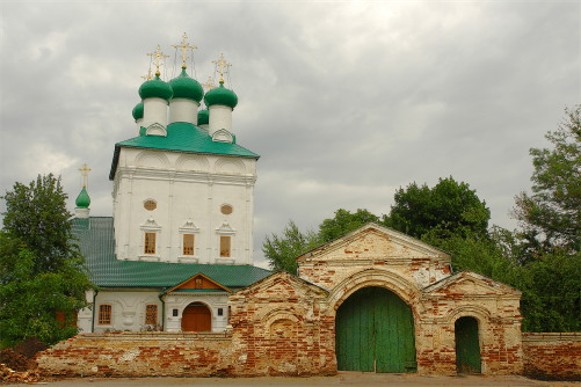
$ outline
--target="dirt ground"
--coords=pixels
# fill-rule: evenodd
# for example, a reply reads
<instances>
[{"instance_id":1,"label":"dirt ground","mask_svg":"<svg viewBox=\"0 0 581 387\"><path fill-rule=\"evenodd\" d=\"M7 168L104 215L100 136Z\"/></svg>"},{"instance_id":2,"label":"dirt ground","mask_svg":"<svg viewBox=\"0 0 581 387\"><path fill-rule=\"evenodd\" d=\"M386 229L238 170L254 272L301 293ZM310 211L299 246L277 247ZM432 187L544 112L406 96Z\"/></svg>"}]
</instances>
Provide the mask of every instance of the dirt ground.
<instances>
[{"instance_id":1,"label":"dirt ground","mask_svg":"<svg viewBox=\"0 0 581 387\"><path fill-rule=\"evenodd\" d=\"M337 375L330 377L271 377L249 378L135 378L113 379L86 378L82 379L67 379L49 382L40 382L35 385L45 385L53 387L153 387L194 386L200 387L219 386L242 386L246 387L259 386L383 386L397 387L402 386L410 387L431 386L440 386L444 387L459 386L485 387L490 386L521 387L579 387L581 383L571 382L548 382L529 379L521 376L420 376L413 374L382 374L347 372L341 372ZM15 386L26 386L26 384L18 384Z\"/></svg>"}]
</instances>

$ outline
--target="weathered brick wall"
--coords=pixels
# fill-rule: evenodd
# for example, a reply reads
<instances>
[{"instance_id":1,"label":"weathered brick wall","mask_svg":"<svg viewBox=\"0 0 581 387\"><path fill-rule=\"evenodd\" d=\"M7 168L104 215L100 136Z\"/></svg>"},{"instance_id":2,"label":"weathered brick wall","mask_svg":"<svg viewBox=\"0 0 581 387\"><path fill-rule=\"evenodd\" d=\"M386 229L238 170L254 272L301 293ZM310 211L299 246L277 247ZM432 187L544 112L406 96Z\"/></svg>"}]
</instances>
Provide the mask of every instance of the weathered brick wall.
<instances>
[{"instance_id":1,"label":"weathered brick wall","mask_svg":"<svg viewBox=\"0 0 581 387\"><path fill-rule=\"evenodd\" d=\"M421 313L419 317L418 338L416 344L420 372L436 374L456 374L455 323L460 317L474 317L478 322L481 356L482 374L518 374L522 372L521 316L519 309L520 293L509 287L474 273L465 272L456 275L438 284L424 289L420 303Z\"/></svg>"},{"instance_id":2,"label":"weathered brick wall","mask_svg":"<svg viewBox=\"0 0 581 387\"><path fill-rule=\"evenodd\" d=\"M524 360L524 370L525 374L536 378L557 379L581 380L581 332L574 333L524 333L523 338Z\"/></svg>"},{"instance_id":3,"label":"weathered brick wall","mask_svg":"<svg viewBox=\"0 0 581 387\"><path fill-rule=\"evenodd\" d=\"M241 374L264 375L311 375L336 373L336 366L334 350L334 319L324 315L322 311L327 292L286 273L278 273L241 292L234 294L230 299L231 304L232 348L235 372Z\"/></svg>"},{"instance_id":4,"label":"weathered brick wall","mask_svg":"<svg viewBox=\"0 0 581 387\"><path fill-rule=\"evenodd\" d=\"M38 366L42 373L49 375L88 376L134 376L138 377L151 376L198 376L229 375L231 371L231 337L215 334L162 333L158 332L142 333L124 333L111 333L81 334L54 346L37 357Z\"/></svg>"},{"instance_id":5,"label":"weathered brick wall","mask_svg":"<svg viewBox=\"0 0 581 387\"><path fill-rule=\"evenodd\" d=\"M355 236L349 236L344 239L339 239L320 249L299 258L299 274L301 278L330 290L337 286L356 273L364 269L389 270L419 289L436 282L450 275L450 259L447 255L424 244L410 237L391 230L389 235L371 228Z\"/></svg>"}]
</instances>

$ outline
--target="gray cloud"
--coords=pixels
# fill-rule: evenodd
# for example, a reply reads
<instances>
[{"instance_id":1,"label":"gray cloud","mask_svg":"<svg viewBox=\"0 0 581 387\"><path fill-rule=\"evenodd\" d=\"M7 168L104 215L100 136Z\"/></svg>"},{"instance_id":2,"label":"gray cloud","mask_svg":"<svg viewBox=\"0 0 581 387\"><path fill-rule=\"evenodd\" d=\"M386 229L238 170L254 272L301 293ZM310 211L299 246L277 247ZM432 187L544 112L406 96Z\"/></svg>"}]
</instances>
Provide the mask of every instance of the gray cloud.
<instances>
[{"instance_id":1,"label":"gray cloud","mask_svg":"<svg viewBox=\"0 0 581 387\"><path fill-rule=\"evenodd\" d=\"M581 5L576 2L313 2L46 2L12 1L0 3L1 100L0 105L0 186L4 192L16 181L31 181L40 171L61 174L73 206L80 180L77 170L84 161L91 165L90 188L93 215L111 214L111 186L108 177L114 143L134 136L137 131L129 113L138 100L137 90L150 63L145 55L159 45L173 56L164 72L166 79L174 75L173 52L169 45L177 43L185 30L199 48L196 53L196 77L202 82L213 72L211 62L222 51L232 63L232 85L241 99L233 118L239 143L262 155L256 189L256 256L260 259L260 245L265 233L279 232L291 217L302 227L315 227L338 208L366 208L379 214L389 212L395 189L413 182L434 184L439 177L450 176L469 183L492 209L493 223L514 227L508 215L515 194L530 187L531 162L527 149L546 145L543 133L556 128L565 108L581 101Z\"/></svg>"}]
</instances>

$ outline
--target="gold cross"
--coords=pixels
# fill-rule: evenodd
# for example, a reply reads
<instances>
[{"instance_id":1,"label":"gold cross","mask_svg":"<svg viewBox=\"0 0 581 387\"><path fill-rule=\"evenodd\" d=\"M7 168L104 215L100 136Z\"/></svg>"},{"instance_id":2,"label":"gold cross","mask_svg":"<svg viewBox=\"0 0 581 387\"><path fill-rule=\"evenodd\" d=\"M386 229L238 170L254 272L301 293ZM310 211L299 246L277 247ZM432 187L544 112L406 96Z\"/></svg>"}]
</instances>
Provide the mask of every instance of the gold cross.
<instances>
[{"instance_id":1,"label":"gold cross","mask_svg":"<svg viewBox=\"0 0 581 387\"><path fill-rule=\"evenodd\" d=\"M204 83L202 83L202 85L206 90L207 91L211 90L211 89L215 88L214 80L213 80L212 76L208 76L208 80Z\"/></svg>"},{"instance_id":2,"label":"gold cross","mask_svg":"<svg viewBox=\"0 0 581 387\"><path fill-rule=\"evenodd\" d=\"M165 55L161 50L160 45L158 44L155 51L151 53L149 53L146 55L152 57L152 62L156 67L156 71L155 75L159 77L161 73L160 72L160 67L163 66L163 62L167 57L168 59L169 55Z\"/></svg>"},{"instance_id":3,"label":"gold cross","mask_svg":"<svg viewBox=\"0 0 581 387\"><path fill-rule=\"evenodd\" d=\"M91 170L85 162L79 170L81 172L83 183L83 188L87 188L88 182L88 175Z\"/></svg>"},{"instance_id":4,"label":"gold cross","mask_svg":"<svg viewBox=\"0 0 581 387\"><path fill-rule=\"evenodd\" d=\"M184 31L182 39L181 44L177 45L171 45L176 49L182 50L181 51L182 63L182 67L184 70L187 66L187 61L188 57L187 53L188 49L192 51L193 54L193 50L197 49L197 46L189 44L187 35Z\"/></svg>"},{"instance_id":5,"label":"gold cross","mask_svg":"<svg viewBox=\"0 0 581 387\"><path fill-rule=\"evenodd\" d=\"M222 85L224 82L224 73L228 73L229 69L232 65L226 61L224 57L223 53L221 53L219 58L215 61L211 61L216 65L217 72L221 75L219 81Z\"/></svg>"},{"instance_id":6,"label":"gold cross","mask_svg":"<svg viewBox=\"0 0 581 387\"><path fill-rule=\"evenodd\" d=\"M143 76L141 76L141 78L147 81L152 79L151 68L149 68L147 74Z\"/></svg>"}]
</instances>

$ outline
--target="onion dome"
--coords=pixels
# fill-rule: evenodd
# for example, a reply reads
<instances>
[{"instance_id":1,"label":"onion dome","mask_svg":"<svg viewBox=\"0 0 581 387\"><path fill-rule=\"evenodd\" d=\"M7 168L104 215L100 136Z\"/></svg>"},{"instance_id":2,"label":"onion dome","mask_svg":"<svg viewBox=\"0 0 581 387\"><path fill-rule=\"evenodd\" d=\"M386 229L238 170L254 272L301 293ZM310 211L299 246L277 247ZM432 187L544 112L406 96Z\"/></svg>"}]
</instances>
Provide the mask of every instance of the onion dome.
<instances>
[{"instance_id":1,"label":"onion dome","mask_svg":"<svg viewBox=\"0 0 581 387\"><path fill-rule=\"evenodd\" d=\"M90 204L91 200L84 186L81 191L77 197L75 203L78 208L88 208Z\"/></svg>"},{"instance_id":2,"label":"onion dome","mask_svg":"<svg viewBox=\"0 0 581 387\"><path fill-rule=\"evenodd\" d=\"M199 103L202 99L204 94L203 89L200 83L188 75L184 67L182 67L182 71L180 75L168 82L173 90L173 98L183 98L193 100Z\"/></svg>"},{"instance_id":3,"label":"onion dome","mask_svg":"<svg viewBox=\"0 0 581 387\"><path fill-rule=\"evenodd\" d=\"M220 80L220 86L213 89L207 92L204 98L205 105L209 107L213 105L223 105L228 106L233 109L237 105L238 101L238 97L233 91L228 89L224 87L224 82Z\"/></svg>"},{"instance_id":4,"label":"onion dome","mask_svg":"<svg viewBox=\"0 0 581 387\"><path fill-rule=\"evenodd\" d=\"M144 106L143 102L139 102L133 109L132 111L132 115L134 119L136 121L143 118L144 114Z\"/></svg>"},{"instance_id":5,"label":"onion dome","mask_svg":"<svg viewBox=\"0 0 581 387\"><path fill-rule=\"evenodd\" d=\"M208 125L209 123L209 112L207 109L203 109L198 111L198 126L203 125Z\"/></svg>"},{"instance_id":6,"label":"onion dome","mask_svg":"<svg viewBox=\"0 0 581 387\"><path fill-rule=\"evenodd\" d=\"M173 91L171 86L167 83L161 80L158 74L156 74L155 78L147 81L142 84L139 89L139 94L142 100L149 98L161 98L167 101L171 99L173 95Z\"/></svg>"}]
</instances>

